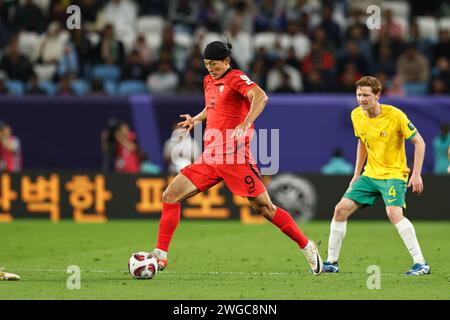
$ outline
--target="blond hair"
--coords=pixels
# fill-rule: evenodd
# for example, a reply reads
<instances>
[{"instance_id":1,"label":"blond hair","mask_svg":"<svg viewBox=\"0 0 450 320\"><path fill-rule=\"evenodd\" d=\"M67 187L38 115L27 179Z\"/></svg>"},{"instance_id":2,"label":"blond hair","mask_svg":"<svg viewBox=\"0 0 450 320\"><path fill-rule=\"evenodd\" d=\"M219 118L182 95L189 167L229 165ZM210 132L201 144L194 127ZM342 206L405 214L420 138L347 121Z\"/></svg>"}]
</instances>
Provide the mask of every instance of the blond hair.
<instances>
[{"instance_id":1,"label":"blond hair","mask_svg":"<svg viewBox=\"0 0 450 320\"><path fill-rule=\"evenodd\" d=\"M355 83L356 87L356 88L364 86L370 87L372 91L373 94L377 94L381 92L382 88L382 86L380 82L377 78L370 76L365 76L361 78Z\"/></svg>"}]
</instances>

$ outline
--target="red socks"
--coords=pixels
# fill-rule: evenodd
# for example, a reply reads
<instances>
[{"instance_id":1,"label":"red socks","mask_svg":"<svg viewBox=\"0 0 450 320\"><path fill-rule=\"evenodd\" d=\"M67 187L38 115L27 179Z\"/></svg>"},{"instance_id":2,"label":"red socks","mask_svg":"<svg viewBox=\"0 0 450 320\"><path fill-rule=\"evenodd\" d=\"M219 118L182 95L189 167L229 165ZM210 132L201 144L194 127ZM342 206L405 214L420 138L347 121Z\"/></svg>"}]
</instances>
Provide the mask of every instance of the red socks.
<instances>
[{"instance_id":1,"label":"red socks","mask_svg":"<svg viewBox=\"0 0 450 320\"><path fill-rule=\"evenodd\" d=\"M277 207L275 214L271 222L277 226L280 230L297 243L302 250L308 243L308 239L302 232L298 227L293 219L289 213L281 208Z\"/></svg>"},{"instance_id":2,"label":"red socks","mask_svg":"<svg viewBox=\"0 0 450 320\"><path fill-rule=\"evenodd\" d=\"M169 203L163 203L163 209L159 224L157 248L167 252L173 235L178 225L180 219L181 209L180 203L173 204ZM289 213L281 208L277 207L275 214L271 222L279 228L284 233L293 240L303 249L308 244L308 239L298 227Z\"/></svg>"},{"instance_id":3,"label":"red socks","mask_svg":"<svg viewBox=\"0 0 450 320\"><path fill-rule=\"evenodd\" d=\"M162 214L160 220L158 233L158 237L157 248L163 250L167 252L170 242L180 220L181 208L180 203L170 204L172 203L163 203L163 207Z\"/></svg>"}]
</instances>

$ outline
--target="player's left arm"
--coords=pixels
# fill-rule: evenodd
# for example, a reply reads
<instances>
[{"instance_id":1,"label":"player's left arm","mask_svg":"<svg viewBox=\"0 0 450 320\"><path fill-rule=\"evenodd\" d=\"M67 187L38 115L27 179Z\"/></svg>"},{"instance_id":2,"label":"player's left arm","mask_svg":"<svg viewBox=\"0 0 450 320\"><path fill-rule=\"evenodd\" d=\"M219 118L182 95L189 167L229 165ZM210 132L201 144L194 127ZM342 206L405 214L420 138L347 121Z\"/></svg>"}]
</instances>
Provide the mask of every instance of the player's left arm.
<instances>
[{"instance_id":1,"label":"player's left arm","mask_svg":"<svg viewBox=\"0 0 450 320\"><path fill-rule=\"evenodd\" d=\"M413 169L408 185L408 187L412 186L412 191L420 195L424 188L422 179L421 174L424 160L425 150L426 146L424 140L418 132L409 140L413 144L415 149L414 152L414 165Z\"/></svg>"},{"instance_id":2,"label":"player's left arm","mask_svg":"<svg viewBox=\"0 0 450 320\"><path fill-rule=\"evenodd\" d=\"M246 132L261 113L264 109L267 103L268 99L266 94L263 89L262 89L257 85L250 89L247 94L247 97L251 102L250 110L246 118L241 124L236 127L231 137L232 138L238 139L244 136Z\"/></svg>"}]
</instances>

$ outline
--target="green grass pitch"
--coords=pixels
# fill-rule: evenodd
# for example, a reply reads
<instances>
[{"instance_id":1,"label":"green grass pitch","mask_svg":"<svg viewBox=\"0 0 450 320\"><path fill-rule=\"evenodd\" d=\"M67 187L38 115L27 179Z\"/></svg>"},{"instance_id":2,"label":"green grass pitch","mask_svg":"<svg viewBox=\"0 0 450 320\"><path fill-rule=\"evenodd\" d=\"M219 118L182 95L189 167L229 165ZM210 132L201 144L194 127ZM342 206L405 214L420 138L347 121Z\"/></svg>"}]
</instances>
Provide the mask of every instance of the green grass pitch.
<instances>
[{"instance_id":1,"label":"green grass pitch","mask_svg":"<svg viewBox=\"0 0 450 320\"><path fill-rule=\"evenodd\" d=\"M8 224L0 224L0 265L7 271L18 273L23 278L19 281L0 281L0 299L161 299L165 300L192 299L280 299L284 300L329 299L450 299L450 231L450 221L437 222L413 221L425 256L432 269L432 275L416 277L406 277L402 275L412 264L410 257L395 228L387 221L349 221L347 235L342 247L340 263L341 274L325 274L315 277L309 273L307 263L295 244L271 224L257 225L242 225L236 221L181 221L171 246L168 269L156 275L154 279L143 281L134 280L127 272L127 261L132 252L152 249L156 241L157 220L133 221L111 221L105 224L77 224L66 221L55 224L43 221L17 220ZM321 254L325 259L329 225L329 221L319 221L301 225L302 230L311 238L322 242L320 248ZM67 289L67 268L71 265L78 265L81 269L81 289ZM366 269L371 265L377 265L381 271L381 289L368 289L367 283L370 276Z\"/></svg>"}]
</instances>

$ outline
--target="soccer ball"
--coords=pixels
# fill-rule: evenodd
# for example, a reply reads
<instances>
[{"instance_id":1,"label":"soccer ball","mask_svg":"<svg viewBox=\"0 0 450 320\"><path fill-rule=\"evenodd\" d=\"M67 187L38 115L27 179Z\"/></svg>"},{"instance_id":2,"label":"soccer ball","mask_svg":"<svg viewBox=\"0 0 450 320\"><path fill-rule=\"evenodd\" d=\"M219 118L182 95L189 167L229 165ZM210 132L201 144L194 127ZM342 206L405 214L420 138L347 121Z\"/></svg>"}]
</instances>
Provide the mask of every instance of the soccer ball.
<instances>
[{"instance_id":1,"label":"soccer ball","mask_svg":"<svg viewBox=\"0 0 450 320\"><path fill-rule=\"evenodd\" d=\"M158 267L156 258L151 256L148 252L137 252L132 255L129 260L128 265L128 269L133 278L138 279L152 279L156 274L158 270Z\"/></svg>"}]
</instances>

